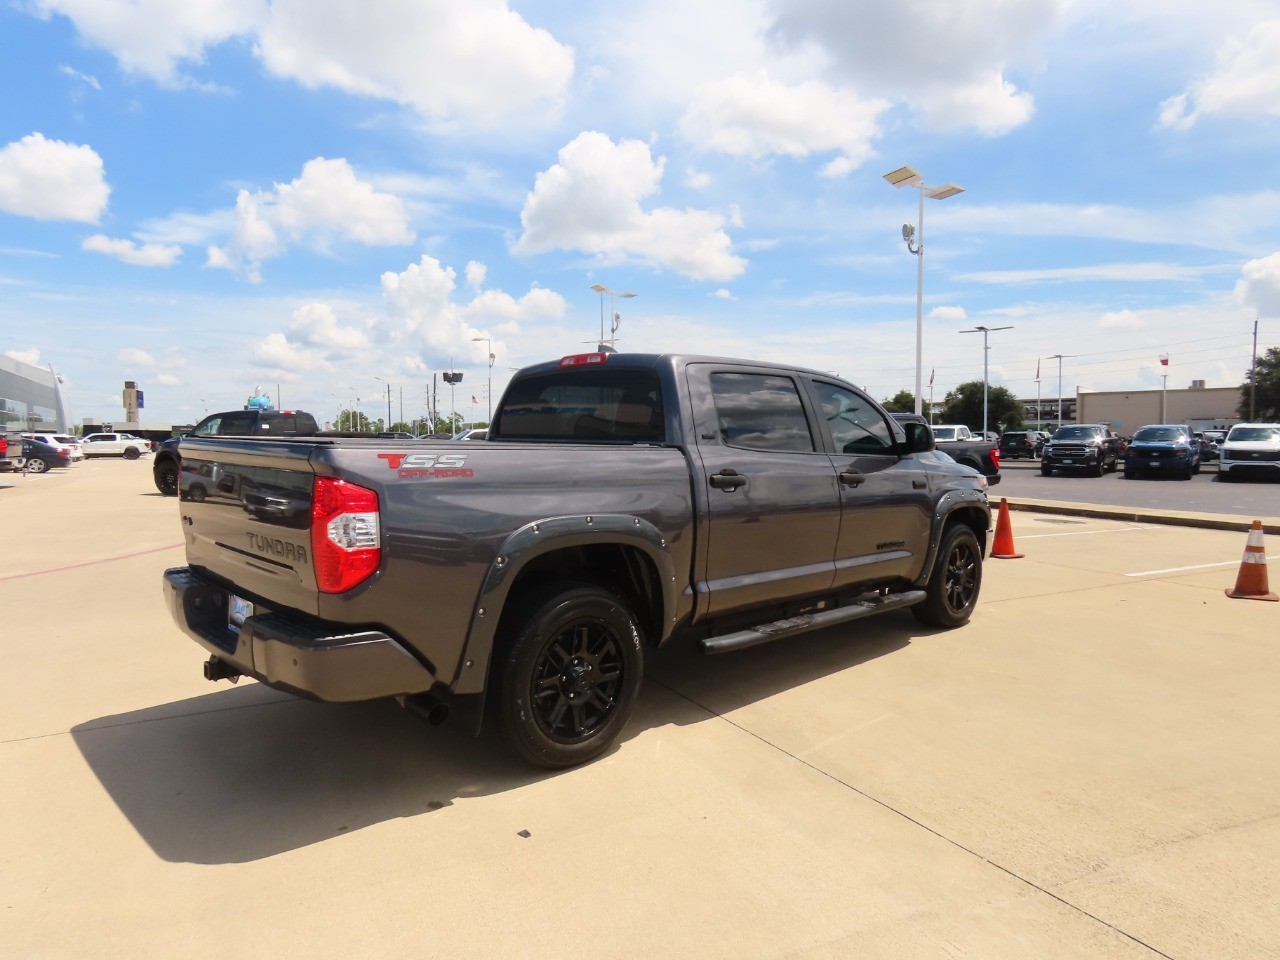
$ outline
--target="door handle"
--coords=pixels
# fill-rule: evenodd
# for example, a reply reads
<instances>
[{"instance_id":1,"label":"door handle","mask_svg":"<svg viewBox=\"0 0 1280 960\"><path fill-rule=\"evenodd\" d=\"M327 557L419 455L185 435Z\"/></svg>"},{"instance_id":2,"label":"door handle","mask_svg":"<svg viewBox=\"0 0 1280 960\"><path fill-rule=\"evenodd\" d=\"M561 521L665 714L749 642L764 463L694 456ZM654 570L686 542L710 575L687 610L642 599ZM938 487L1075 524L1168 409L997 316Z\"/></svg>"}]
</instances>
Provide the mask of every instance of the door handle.
<instances>
[{"instance_id":1,"label":"door handle","mask_svg":"<svg viewBox=\"0 0 1280 960\"><path fill-rule=\"evenodd\" d=\"M912 483L913 489L926 489L928 485L927 481L921 480L913 480Z\"/></svg>"},{"instance_id":2,"label":"door handle","mask_svg":"<svg viewBox=\"0 0 1280 960\"><path fill-rule=\"evenodd\" d=\"M838 477L841 484L855 487L865 481L865 476L855 469L851 467L841 472Z\"/></svg>"},{"instance_id":3,"label":"door handle","mask_svg":"<svg viewBox=\"0 0 1280 960\"><path fill-rule=\"evenodd\" d=\"M724 468L719 473L713 474L709 477L710 485L718 489L733 490L748 484L748 478L737 473L737 471L730 468Z\"/></svg>"}]
</instances>

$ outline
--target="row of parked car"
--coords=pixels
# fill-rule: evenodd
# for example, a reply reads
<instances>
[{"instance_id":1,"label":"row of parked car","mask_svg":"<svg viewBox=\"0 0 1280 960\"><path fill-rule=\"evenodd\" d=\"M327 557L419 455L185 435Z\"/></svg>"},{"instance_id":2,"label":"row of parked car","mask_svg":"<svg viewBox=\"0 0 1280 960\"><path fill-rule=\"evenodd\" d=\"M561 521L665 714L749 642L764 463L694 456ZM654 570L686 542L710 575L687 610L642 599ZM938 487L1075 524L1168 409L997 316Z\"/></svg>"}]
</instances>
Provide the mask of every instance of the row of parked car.
<instances>
[{"instance_id":1,"label":"row of parked car","mask_svg":"<svg viewBox=\"0 0 1280 960\"><path fill-rule=\"evenodd\" d=\"M65 468L88 457L105 456L120 456L133 461L154 449L154 442L125 433L93 433L80 438L70 435L38 432L6 433L0 440L0 470L23 470L28 473L44 473L53 468Z\"/></svg>"},{"instance_id":2,"label":"row of parked car","mask_svg":"<svg viewBox=\"0 0 1280 960\"><path fill-rule=\"evenodd\" d=\"M1040 459L1042 475L1049 476L1056 470L1081 470L1098 476L1118 469L1122 461L1124 476L1129 479L1152 474L1170 474L1187 479L1199 472L1203 462L1219 461L1219 478L1229 480L1247 474L1280 476L1280 424L1248 423L1234 425L1230 431L1194 431L1184 424L1157 424L1144 426L1126 439L1104 424L1074 424L1061 426L1051 436L1043 431L1010 431L1002 435L998 444L1003 459Z\"/></svg>"}]
</instances>

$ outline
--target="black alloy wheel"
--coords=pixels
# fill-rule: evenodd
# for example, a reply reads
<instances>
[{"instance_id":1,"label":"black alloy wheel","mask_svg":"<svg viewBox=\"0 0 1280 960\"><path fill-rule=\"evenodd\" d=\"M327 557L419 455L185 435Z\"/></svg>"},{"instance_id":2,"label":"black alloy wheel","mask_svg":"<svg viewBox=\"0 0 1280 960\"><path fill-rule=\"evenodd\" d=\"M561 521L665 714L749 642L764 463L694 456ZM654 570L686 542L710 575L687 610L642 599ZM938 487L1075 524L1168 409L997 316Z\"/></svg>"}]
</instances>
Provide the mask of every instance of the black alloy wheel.
<instances>
[{"instance_id":1,"label":"black alloy wheel","mask_svg":"<svg viewBox=\"0 0 1280 960\"><path fill-rule=\"evenodd\" d=\"M946 529L926 591L926 600L911 608L917 619L929 626L951 629L962 625L970 619L979 595L982 579L983 551L974 532L962 523L956 523Z\"/></svg>"},{"instance_id":2,"label":"black alloy wheel","mask_svg":"<svg viewBox=\"0 0 1280 960\"><path fill-rule=\"evenodd\" d=\"M498 703L504 736L512 748L529 762L548 768L563 768L594 758L606 750L619 736L635 704L643 673L643 656L638 621L617 596L601 588L582 584L561 584L543 589L526 600L513 620L518 633L511 639L506 658L501 662Z\"/></svg>"},{"instance_id":3,"label":"black alloy wheel","mask_svg":"<svg viewBox=\"0 0 1280 960\"><path fill-rule=\"evenodd\" d=\"M179 484L178 477L178 468L176 463L170 460L166 460L156 465L153 471L153 479L158 490L165 496L177 496Z\"/></svg>"}]
</instances>

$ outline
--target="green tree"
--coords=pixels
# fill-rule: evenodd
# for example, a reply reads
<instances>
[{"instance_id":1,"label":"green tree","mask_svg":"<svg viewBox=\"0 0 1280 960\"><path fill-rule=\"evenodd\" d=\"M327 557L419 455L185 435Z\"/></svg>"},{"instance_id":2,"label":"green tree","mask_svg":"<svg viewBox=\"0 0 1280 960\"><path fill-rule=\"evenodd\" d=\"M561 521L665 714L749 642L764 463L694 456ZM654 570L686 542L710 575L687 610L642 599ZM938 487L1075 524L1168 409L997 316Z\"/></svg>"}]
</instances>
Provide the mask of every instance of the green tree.
<instances>
[{"instance_id":1,"label":"green tree","mask_svg":"<svg viewBox=\"0 0 1280 960\"><path fill-rule=\"evenodd\" d=\"M947 393L943 403L942 422L965 424L975 433L982 431L983 411L983 381L970 381L959 385ZM987 392L988 429L998 431L1023 429L1024 424L1024 404L1009 389L999 386L989 386Z\"/></svg>"},{"instance_id":2,"label":"green tree","mask_svg":"<svg viewBox=\"0 0 1280 960\"><path fill-rule=\"evenodd\" d=\"M1237 408L1237 414L1241 419L1272 422L1280 421L1280 348L1271 346L1264 355L1256 358L1256 367L1251 376L1247 374L1241 386L1241 398ZM1256 378L1256 391L1251 400L1251 386Z\"/></svg>"},{"instance_id":3,"label":"green tree","mask_svg":"<svg viewBox=\"0 0 1280 960\"><path fill-rule=\"evenodd\" d=\"M892 397L881 402L886 410L892 413L914 413L915 405L914 393L910 390L902 389Z\"/></svg>"},{"instance_id":4,"label":"green tree","mask_svg":"<svg viewBox=\"0 0 1280 960\"><path fill-rule=\"evenodd\" d=\"M375 428L373 424L363 412L355 411L348 409L341 409L334 429L339 431L358 432L372 432Z\"/></svg>"}]
</instances>

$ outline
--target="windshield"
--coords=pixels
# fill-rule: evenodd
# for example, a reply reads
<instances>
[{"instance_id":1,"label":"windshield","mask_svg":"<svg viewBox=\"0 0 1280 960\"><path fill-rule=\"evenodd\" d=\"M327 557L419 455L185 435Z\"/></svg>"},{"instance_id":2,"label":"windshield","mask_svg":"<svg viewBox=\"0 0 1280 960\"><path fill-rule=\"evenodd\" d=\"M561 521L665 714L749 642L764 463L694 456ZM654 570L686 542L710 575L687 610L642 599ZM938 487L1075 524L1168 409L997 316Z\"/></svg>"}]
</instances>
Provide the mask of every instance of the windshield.
<instances>
[{"instance_id":1,"label":"windshield","mask_svg":"<svg viewBox=\"0 0 1280 960\"><path fill-rule=\"evenodd\" d=\"M1156 426L1158 427L1144 427L1137 431L1133 438L1134 442L1173 442L1186 440L1185 432L1175 427Z\"/></svg>"},{"instance_id":2,"label":"windshield","mask_svg":"<svg viewBox=\"0 0 1280 960\"><path fill-rule=\"evenodd\" d=\"M1238 442L1269 441L1280 442L1280 426L1260 426L1256 427L1233 427L1226 440Z\"/></svg>"},{"instance_id":3,"label":"windshield","mask_svg":"<svg viewBox=\"0 0 1280 960\"><path fill-rule=\"evenodd\" d=\"M1063 440L1100 439L1101 431L1098 427L1081 426L1064 426L1057 429L1053 435L1053 440Z\"/></svg>"}]
</instances>

